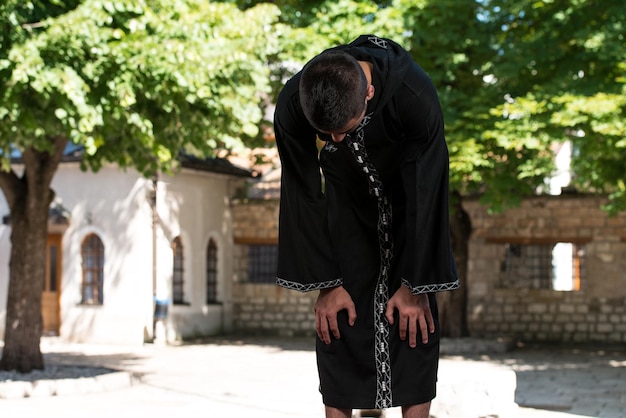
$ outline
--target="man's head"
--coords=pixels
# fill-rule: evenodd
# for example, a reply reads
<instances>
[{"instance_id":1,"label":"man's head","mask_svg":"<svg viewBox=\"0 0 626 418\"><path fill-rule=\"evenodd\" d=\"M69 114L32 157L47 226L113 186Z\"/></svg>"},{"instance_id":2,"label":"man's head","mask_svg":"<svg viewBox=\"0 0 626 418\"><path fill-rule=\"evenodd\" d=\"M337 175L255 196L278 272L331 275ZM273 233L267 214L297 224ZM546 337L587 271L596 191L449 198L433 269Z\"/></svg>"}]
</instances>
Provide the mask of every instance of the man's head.
<instances>
[{"instance_id":1,"label":"man's head","mask_svg":"<svg viewBox=\"0 0 626 418\"><path fill-rule=\"evenodd\" d=\"M300 81L300 102L305 115L313 127L324 133L339 132L352 124L354 120L360 120L366 109L368 96L368 81L358 61L347 53L339 51L326 51L309 62L303 69Z\"/></svg>"}]
</instances>

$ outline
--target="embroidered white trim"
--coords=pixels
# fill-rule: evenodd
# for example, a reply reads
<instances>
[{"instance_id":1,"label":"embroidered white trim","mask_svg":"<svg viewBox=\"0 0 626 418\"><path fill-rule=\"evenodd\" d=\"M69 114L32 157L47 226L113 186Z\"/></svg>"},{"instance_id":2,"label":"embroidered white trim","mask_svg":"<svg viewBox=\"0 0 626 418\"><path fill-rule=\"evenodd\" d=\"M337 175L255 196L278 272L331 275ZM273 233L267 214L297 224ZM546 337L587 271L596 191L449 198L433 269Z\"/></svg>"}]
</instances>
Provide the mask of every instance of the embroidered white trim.
<instances>
[{"instance_id":1,"label":"embroidered white trim","mask_svg":"<svg viewBox=\"0 0 626 418\"><path fill-rule=\"evenodd\" d=\"M377 46L381 48L387 49L388 48L388 44L387 41L381 38L374 36L370 36L369 35L368 40L373 43Z\"/></svg>"},{"instance_id":2,"label":"embroidered white trim","mask_svg":"<svg viewBox=\"0 0 626 418\"><path fill-rule=\"evenodd\" d=\"M339 278L331 281L311 283L309 284L303 284L282 279L277 277L276 280L276 285L289 289L298 291L302 292L306 292L339 286L339 285L343 284L343 279Z\"/></svg>"},{"instance_id":3,"label":"embroidered white trim","mask_svg":"<svg viewBox=\"0 0 626 418\"><path fill-rule=\"evenodd\" d=\"M459 288L460 284L459 280L452 282L445 283L441 284L436 284L424 285L412 286L404 277L401 281L403 285L410 289L412 294L415 295L426 293L438 292L445 291L453 290Z\"/></svg>"},{"instance_id":4,"label":"embroidered white trim","mask_svg":"<svg viewBox=\"0 0 626 418\"><path fill-rule=\"evenodd\" d=\"M324 147L326 151L331 153L337 151L338 148L333 144L330 142L326 142L326 143L325 147Z\"/></svg>"},{"instance_id":5,"label":"embroidered white trim","mask_svg":"<svg viewBox=\"0 0 626 418\"><path fill-rule=\"evenodd\" d=\"M374 298L375 360L377 375L377 386L375 408L382 409L392 406L392 385L389 340L390 327L385 317L386 306L389 298L388 281L393 255L393 241L391 232L392 220L392 208L391 201L384 195L382 182L376 168L369 159L365 146L363 127L368 124L373 114L369 113L360 124L355 135L351 134L347 135L345 140L356 161L361 167L366 176L368 182L369 194L377 198L378 212L378 232L380 259L380 268Z\"/></svg>"}]
</instances>

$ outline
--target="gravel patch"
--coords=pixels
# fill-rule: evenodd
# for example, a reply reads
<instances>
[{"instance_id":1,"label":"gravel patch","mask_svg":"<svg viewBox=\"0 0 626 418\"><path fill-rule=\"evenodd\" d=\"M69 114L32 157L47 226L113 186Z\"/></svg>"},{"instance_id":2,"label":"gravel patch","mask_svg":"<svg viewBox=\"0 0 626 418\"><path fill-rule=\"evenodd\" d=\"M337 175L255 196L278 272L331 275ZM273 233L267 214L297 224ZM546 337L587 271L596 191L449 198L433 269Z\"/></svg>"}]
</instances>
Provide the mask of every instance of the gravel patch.
<instances>
[{"instance_id":1,"label":"gravel patch","mask_svg":"<svg viewBox=\"0 0 626 418\"><path fill-rule=\"evenodd\" d=\"M127 387L133 384L133 376L126 372L100 367L77 366L67 365L49 365L43 370L36 370L25 374L14 372L0 371L0 399L32 398L92 393L99 392Z\"/></svg>"},{"instance_id":2,"label":"gravel patch","mask_svg":"<svg viewBox=\"0 0 626 418\"><path fill-rule=\"evenodd\" d=\"M19 373L15 371L0 371L0 382L14 381L31 382L40 380L73 379L79 378L92 377L115 372L115 370L99 367L74 366L68 365L47 365L44 370L34 370L29 373Z\"/></svg>"}]
</instances>

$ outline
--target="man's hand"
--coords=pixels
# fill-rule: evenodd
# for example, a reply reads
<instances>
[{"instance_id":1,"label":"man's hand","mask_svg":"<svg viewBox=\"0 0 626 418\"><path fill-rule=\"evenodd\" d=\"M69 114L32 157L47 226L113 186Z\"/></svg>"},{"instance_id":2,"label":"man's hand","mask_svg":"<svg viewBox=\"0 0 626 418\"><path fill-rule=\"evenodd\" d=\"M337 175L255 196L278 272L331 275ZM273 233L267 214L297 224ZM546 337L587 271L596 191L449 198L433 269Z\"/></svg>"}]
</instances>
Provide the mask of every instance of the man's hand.
<instances>
[{"instance_id":1,"label":"man's hand","mask_svg":"<svg viewBox=\"0 0 626 418\"><path fill-rule=\"evenodd\" d=\"M315 318L315 328L318 336L325 344L330 344L331 340L330 333L337 339L341 338L337 321L337 313L342 310L346 309L348 311L349 325L354 325L357 316L355 306L351 297L342 285L334 288L322 289L314 306Z\"/></svg>"},{"instance_id":2,"label":"man's hand","mask_svg":"<svg viewBox=\"0 0 626 418\"><path fill-rule=\"evenodd\" d=\"M434 321L430 307L428 296L425 294L413 295L409 289L405 286L401 286L389 300L386 312L386 317L391 325L394 323L394 309L399 310L399 331L401 340L406 340L408 327L409 346L413 348L417 346L417 331L418 323L421 333L421 340L424 344L428 343L428 334L435 331Z\"/></svg>"}]
</instances>

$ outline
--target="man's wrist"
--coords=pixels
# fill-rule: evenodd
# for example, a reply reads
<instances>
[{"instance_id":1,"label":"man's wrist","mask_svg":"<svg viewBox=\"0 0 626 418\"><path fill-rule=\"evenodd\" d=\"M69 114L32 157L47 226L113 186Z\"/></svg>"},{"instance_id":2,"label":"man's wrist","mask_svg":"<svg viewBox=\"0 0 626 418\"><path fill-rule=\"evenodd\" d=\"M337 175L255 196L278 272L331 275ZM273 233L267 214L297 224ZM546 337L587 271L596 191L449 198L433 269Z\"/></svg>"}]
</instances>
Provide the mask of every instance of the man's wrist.
<instances>
[{"instance_id":1,"label":"man's wrist","mask_svg":"<svg viewBox=\"0 0 626 418\"><path fill-rule=\"evenodd\" d=\"M333 291L334 290L338 289L341 285L337 286L320 289L320 295L322 296L327 294Z\"/></svg>"}]
</instances>

